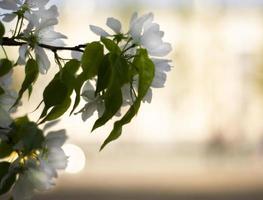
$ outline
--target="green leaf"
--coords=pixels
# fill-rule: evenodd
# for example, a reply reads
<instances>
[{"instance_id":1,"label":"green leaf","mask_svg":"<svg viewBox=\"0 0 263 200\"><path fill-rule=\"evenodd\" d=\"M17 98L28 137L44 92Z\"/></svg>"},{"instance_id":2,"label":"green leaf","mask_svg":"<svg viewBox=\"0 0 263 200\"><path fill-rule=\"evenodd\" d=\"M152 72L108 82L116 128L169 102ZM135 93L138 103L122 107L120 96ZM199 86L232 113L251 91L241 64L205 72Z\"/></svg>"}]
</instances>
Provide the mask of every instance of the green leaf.
<instances>
[{"instance_id":1,"label":"green leaf","mask_svg":"<svg viewBox=\"0 0 263 200\"><path fill-rule=\"evenodd\" d=\"M17 118L13 124L12 123L12 127L16 126L14 127L19 126L23 126L25 124L29 123L30 121L28 117L26 116L21 117Z\"/></svg>"},{"instance_id":2,"label":"green leaf","mask_svg":"<svg viewBox=\"0 0 263 200\"><path fill-rule=\"evenodd\" d=\"M102 42L108 50L110 52L116 54L121 54L121 50L117 44L112 40L104 37L102 37L101 40Z\"/></svg>"},{"instance_id":3,"label":"green leaf","mask_svg":"<svg viewBox=\"0 0 263 200\"><path fill-rule=\"evenodd\" d=\"M13 107L17 105L21 99L25 91L28 90L29 92L29 96L31 95L32 91L32 85L37 79L39 74L39 70L37 62L33 59L29 59L25 67L25 78L23 82L16 101L13 106Z\"/></svg>"},{"instance_id":4,"label":"green leaf","mask_svg":"<svg viewBox=\"0 0 263 200\"><path fill-rule=\"evenodd\" d=\"M38 127L36 123L25 120L26 118L23 119L18 121L16 121L14 125L16 127L13 129L12 136L12 140L15 144L15 147L25 155L27 155L28 154L34 150L42 148L43 140L44 142L44 137L43 133Z\"/></svg>"},{"instance_id":5,"label":"green leaf","mask_svg":"<svg viewBox=\"0 0 263 200\"><path fill-rule=\"evenodd\" d=\"M70 113L71 114L73 113L79 104L80 103L80 99L81 89L83 85L86 80L86 77L84 73L82 73L78 75L75 81L74 90L76 95L74 104L73 108Z\"/></svg>"},{"instance_id":6,"label":"green leaf","mask_svg":"<svg viewBox=\"0 0 263 200\"><path fill-rule=\"evenodd\" d=\"M71 99L70 98L66 98L62 104L58 105L53 107L52 109L47 115L40 123L41 124L47 121L51 121L57 119L65 113L70 106L71 102Z\"/></svg>"},{"instance_id":7,"label":"green leaf","mask_svg":"<svg viewBox=\"0 0 263 200\"><path fill-rule=\"evenodd\" d=\"M68 95L71 95L73 91L76 79L76 74L80 66L80 62L77 60L73 59L66 63L61 72L62 73L62 77L61 78L63 82L67 85L68 91Z\"/></svg>"},{"instance_id":8,"label":"green leaf","mask_svg":"<svg viewBox=\"0 0 263 200\"><path fill-rule=\"evenodd\" d=\"M121 78L118 76L120 75L118 69L119 62L120 58L118 55L114 54L110 54L110 66L107 67L110 67L112 72L110 78L109 83L107 87L106 93L103 96L105 103L105 110L103 114L95 123L92 129L92 131L99 127L103 125L109 120L117 113L120 108L122 104L122 97L121 86L122 88Z\"/></svg>"},{"instance_id":9,"label":"green leaf","mask_svg":"<svg viewBox=\"0 0 263 200\"><path fill-rule=\"evenodd\" d=\"M95 94L96 95L100 92L106 89L109 84L109 83L111 76L112 71L111 67L110 58L110 54L108 54L104 56L103 61L100 66L99 68L97 81L96 85L96 89Z\"/></svg>"},{"instance_id":10,"label":"green leaf","mask_svg":"<svg viewBox=\"0 0 263 200\"><path fill-rule=\"evenodd\" d=\"M125 83L129 83L130 82L132 77L131 74L132 74L131 69L129 65L126 60L126 59L122 58L124 57L119 57L116 62L115 64L116 70L115 68L117 75L115 76L117 76L121 84L124 85Z\"/></svg>"},{"instance_id":11,"label":"green leaf","mask_svg":"<svg viewBox=\"0 0 263 200\"><path fill-rule=\"evenodd\" d=\"M43 94L43 98L44 102L47 107L51 107L57 105L58 105L64 102L64 101L67 97L68 93L68 89L65 83L63 82L59 79L53 79L45 89Z\"/></svg>"},{"instance_id":12,"label":"green leaf","mask_svg":"<svg viewBox=\"0 0 263 200\"><path fill-rule=\"evenodd\" d=\"M155 71L154 65L150 58L149 58L146 50L144 49L139 49L137 53L139 54L135 57L133 64L136 69L137 67L139 78L138 94L135 101L124 116L119 120L114 123L114 127L107 139L105 140L100 149L101 150L110 142L119 138L122 132L122 127L126 124L128 124L137 113L140 107L141 102L148 91L150 87L154 77Z\"/></svg>"},{"instance_id":13,"label":"green leaf","mask_svg":"<svg viewBox=\"0 0 263 200\"><path fill-rule=\"evenodd\" d=\"M0 144L0 159L7 157L13 152L12 145L9 144L3 141L1 141Z\"/></svg>"},{"instance_id":14,"label":"green leaf","mask_svg":"<svg viewBox=\"0 0 263 200\"><path fill-rule=\"evenodd\" d=\"M59 75L57 74L54 78L48 85L45 89L43 95L43 99L45 106L43 110L39 119L40 119L44 118L47 114L49 109L50 108L54 106L58 106L64 103L65 99L69 97L67 96L70 96L70 92L67 86L61 79Z\"/></svg>"},{"instance_id":15,"label":"green leaf","mask_svg":"<svg viewBox=\"0 0 263 200\"><path fill-rule=\"evenodd\" d=\"M98 42L91 42L93 43L89 43L86 47L82 57L82 64L83 72L84 72L86 76L86 80L89 79L90 79L97 75L99 67L100 66L103 59L104 54L104 50L102 45Z\"/></svg>"},{"instance_id":16,"label":"green leaf","mask_svg":"<svg viewBox=\"0 0 263 200\"><path fill-rule=\"evenodd\" d=\"M0 43L5 33L5 28L1 21L0 22Z\"/></svg>"},{"instance_id":17,"label":"green leaf","mask_svg":"<svg viewBox=\"0 0 263 200\"><path fill-rule=\"evenodd\" d=\"M0 165L0 195L2 195L6 193L10 190L16 179L16 173L12 172L9 171L10 165L10 163L8 162L1 162Z\"/></svg>"},{"instance_id":18,"label":"green leaf","mask_svg":"<svg viewBox=\"0 0 263 200\"><path fill-rule=\"evenodd\" d=\"M1 77L5 75L11 70L13 66L12 62L7 59L1 59L0 62L0 77Z\"/></svg>"}]
</instances>

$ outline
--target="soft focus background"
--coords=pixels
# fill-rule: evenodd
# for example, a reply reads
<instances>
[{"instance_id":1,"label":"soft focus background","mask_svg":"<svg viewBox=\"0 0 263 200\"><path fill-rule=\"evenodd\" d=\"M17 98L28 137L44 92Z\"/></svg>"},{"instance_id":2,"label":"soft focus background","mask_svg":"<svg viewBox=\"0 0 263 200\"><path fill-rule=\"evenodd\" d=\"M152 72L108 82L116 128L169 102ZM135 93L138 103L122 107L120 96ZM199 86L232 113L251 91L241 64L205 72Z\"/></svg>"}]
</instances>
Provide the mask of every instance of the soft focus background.
<instances>
[{"instance_id":1,"label":"soft focus background","mask_svg":"<svg viewBox=\"0 0 263 200\"><path fill-rule=\"evenodd\" d=\"M100 39L89 31L89 23L105 27L106 18L110 16L120 19L126 31L132 12L137 11L141 14L152 11L155 15L155 20L165 32L165 40L172 43L173 51L169 56L173 61L174 69L168 74L166 88L155 90L152 104L144 104L136 119L124 129L122 137L99 153L100 145L111 129L111 124L91 134L90 130L95 118L83 123L79 115L71 117L65 116L56 129L66 128L69 136L68 144L64 147L70 157L68 172L61 173L55 189L48 193L35 198L37 200L107 200L167 200L174 199L183 200L198 199L202 200L243 199L250 200L263 199L263 8L263 0L106 0L59 0L55 1L60 11L60 22L56 29L69 37L68 46ZM32 98L29 103L25 97L25 107L21 108L18 115L33 111L41 99L43 88L58 69L54 64L47 77L42 75L36 86ZM22 78L22 68L16 71L16 87L19 88ZM31 113L31 119L37 119L37 113ZM17 50L8 48L9 52Z\"/></svg>"}]
</instances>

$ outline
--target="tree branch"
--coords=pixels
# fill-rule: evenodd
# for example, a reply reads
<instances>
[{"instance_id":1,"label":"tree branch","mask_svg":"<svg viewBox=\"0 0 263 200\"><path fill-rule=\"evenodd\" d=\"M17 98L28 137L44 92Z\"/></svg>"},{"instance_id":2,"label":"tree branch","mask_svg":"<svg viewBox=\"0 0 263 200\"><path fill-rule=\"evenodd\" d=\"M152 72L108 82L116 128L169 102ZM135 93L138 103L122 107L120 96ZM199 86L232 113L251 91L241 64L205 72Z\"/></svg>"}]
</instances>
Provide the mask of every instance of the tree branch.
<instances>
[{"instance_id":1,"label":"tree branch","mask_svg":"<svg viewBox=\"0 0 263 200\"><path fill-rule=\"evenodd\" d=\"M83 48L84 48L87 46L83 44L72 47L53 46L52 45L42 44L41 43L37 45L43 48L48 49L54 52L55 52L59 50L64 50L73 51L84 52ZM3 37L1 42L0 43L1 46L21 46L28 43L24 42L21 42L17 41L13 38Z\"/></svg>"}]
</instances>

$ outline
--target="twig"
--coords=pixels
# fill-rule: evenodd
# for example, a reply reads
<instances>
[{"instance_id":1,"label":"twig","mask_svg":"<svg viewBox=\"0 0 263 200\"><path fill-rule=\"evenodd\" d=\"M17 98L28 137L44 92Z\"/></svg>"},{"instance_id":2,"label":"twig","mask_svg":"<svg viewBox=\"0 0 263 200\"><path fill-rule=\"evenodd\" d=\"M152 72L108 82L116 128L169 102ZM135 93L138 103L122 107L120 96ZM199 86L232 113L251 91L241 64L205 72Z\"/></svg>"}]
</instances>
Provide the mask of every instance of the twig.
<instances>
[{"instance_id":1,"label":"twig","mask_svg":"<svg viewBox=\"0 0 263 200\"><path fill-rule=\"evenodd\" d=\"M84 52L83 48L87 47L86 46L85 44L78 45L73 47L69 47L55 46L45 44L41 44L41 43L37 45L43 48L48 49L54 52L59 51L67 50L69 51L73 51ZM28 43L24 42L17 41L13 38L3 37L1 42L0 45L5 46L21 46Z\"/></svg>"}]
</instances>

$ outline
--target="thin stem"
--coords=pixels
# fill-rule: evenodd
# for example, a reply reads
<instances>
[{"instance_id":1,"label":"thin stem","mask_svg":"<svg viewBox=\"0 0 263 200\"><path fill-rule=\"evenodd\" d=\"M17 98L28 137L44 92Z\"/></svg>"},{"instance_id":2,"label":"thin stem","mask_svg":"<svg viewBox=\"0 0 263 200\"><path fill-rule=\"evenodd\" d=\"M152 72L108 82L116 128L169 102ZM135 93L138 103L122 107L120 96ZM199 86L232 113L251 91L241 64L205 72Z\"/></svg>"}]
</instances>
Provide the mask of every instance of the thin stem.
<instances>
[{"instance_id":1,"label":"thin stem","mask_svg":"<svg viewBox=\"0 0 263 200\"><path fill-rule=\"evenodd\" d=\"M86 47L86 44L81 44L76 46L70 47L54 46L40 43L40 44L37 45L39 46L46 49L50 50L54 52L55 51L73 51L84 52L84 48ZM25 42L22 42L18 41L13 38L3 37L1 42L0 45L5 46L21 46L28 43Z\"/></svg>"},{"instance_id":2,"label":"thin stem","mask_svg":"<svg viewBox=\"0 0 263 200\"><path fill-rule=\"evenodd\" d=\"M19 35L23 26L24 17L22 17L22 18L19 29L17 35Z\"/></svg>"},{"instance_id":3,"label":"thin stem","mask_svg":"<svg viewBox=\"0 0 263 200\"><path fill-rule=\"evenodd\" d=\"M15 28L13 35L13 37L15 37L19 23L20 19L20 17L18 17Z\"/></svg>"}]
</instances>

